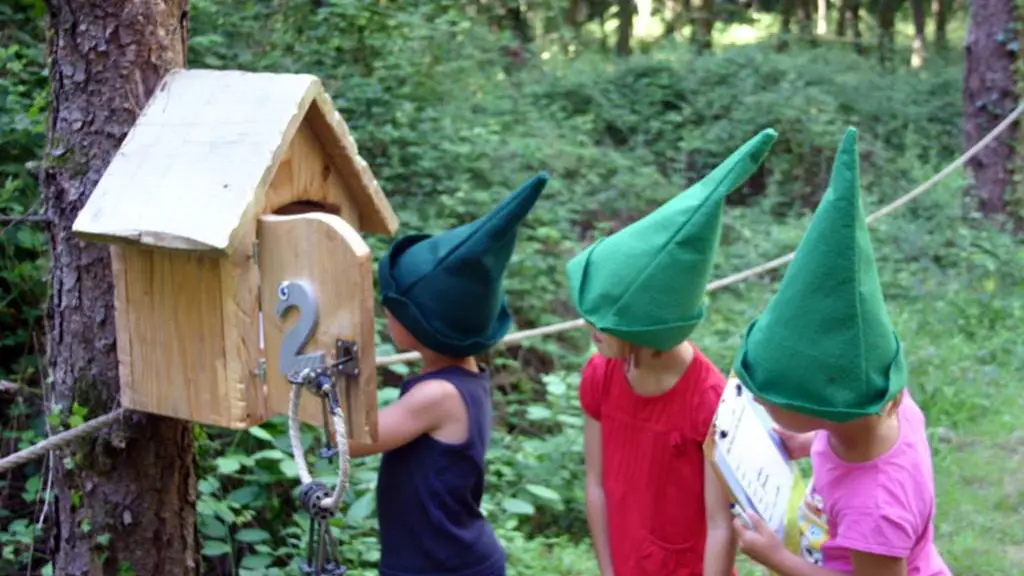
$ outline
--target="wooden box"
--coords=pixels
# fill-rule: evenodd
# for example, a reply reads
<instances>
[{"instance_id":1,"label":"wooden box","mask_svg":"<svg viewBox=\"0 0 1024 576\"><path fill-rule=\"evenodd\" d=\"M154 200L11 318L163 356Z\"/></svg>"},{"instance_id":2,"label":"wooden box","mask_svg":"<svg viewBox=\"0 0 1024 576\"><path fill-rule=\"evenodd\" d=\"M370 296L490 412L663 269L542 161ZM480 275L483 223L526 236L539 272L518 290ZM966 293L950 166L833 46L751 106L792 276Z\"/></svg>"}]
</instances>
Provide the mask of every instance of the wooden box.
<instances>
[{"instance_id":1,"label":"wooden box","mask_svg":"<svg viewBox=\"0 0 1024 576\"><path fill-rule=\"evenodd\" d=\"M81 239L111 244L122 405L127 408L227 428L246 428L287 410L290 385L279 369L278 348L283 334L299 321L294 313L279 318L272 308L281 281L300 280L313 284L320 304L319 321L306 349L324 350L332 362L334 341L344 339L359 343L359 384L340 391L352 441L361 442L376 439L376 397L374 361L373 282L369 250L358 231L394 235L399 222L318 78L310 75L197 70L172 71L162 81L74 223L73 230ZM319 401L307 393L303 402L302 420L320 424ZM260 346L265 334L266 354Z\"/></svg>"}]
</instances>

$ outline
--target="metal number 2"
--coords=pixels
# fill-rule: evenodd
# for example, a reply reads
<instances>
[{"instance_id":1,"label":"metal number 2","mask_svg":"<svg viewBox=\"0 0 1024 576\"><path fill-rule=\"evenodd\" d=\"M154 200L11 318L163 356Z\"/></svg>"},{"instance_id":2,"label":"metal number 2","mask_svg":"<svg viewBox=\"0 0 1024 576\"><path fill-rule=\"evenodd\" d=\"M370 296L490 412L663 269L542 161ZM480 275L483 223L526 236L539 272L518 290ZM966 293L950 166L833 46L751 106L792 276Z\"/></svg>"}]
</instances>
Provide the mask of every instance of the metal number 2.
<instances>
[{"instance_id":1,"label":"metal number 2","mask_svg":"<svg viewBox=\"0 0 1024 576\"><path fill-rule=\"evenodd\" d=\"M314 369L325 364L325 353L321 351L303 354L302 350L312 337L318 324L319 316L318 306L313 288L305 281L283 281L278 288L278 304L276 310L278 318L283 321L289 309L293 307L298 308L299 315L298 322L285 334L280 347L280 371L286 377L305 368Z\"/></svg>"}]
</instances>

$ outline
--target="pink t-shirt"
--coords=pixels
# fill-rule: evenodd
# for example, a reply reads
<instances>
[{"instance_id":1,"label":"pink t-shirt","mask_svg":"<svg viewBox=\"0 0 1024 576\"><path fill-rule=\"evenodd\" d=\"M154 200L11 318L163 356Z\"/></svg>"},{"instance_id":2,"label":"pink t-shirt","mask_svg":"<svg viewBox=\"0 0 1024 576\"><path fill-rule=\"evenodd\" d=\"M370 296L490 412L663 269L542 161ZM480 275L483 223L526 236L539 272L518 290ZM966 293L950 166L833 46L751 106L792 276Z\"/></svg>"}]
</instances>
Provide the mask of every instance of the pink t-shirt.
<instances>
[{"instance_id":1,"label":"pink t-shirt","mask_svg":"<svg viewBox=\"0 0 1024 576\"><path fill-rule=\"evenodd\" d=\"M933 469L924 416L907 391L898 410L901 437L888 453L870 462L848 463L838 458L830 447L828 433L823 431L817 434L811 452L814 477L798 513L804 558L832 570L852 574L851 550L907 559L907 576L951 576L950 571L934 546L934 523L935 501Z\"/></svg>"}]
</instances>

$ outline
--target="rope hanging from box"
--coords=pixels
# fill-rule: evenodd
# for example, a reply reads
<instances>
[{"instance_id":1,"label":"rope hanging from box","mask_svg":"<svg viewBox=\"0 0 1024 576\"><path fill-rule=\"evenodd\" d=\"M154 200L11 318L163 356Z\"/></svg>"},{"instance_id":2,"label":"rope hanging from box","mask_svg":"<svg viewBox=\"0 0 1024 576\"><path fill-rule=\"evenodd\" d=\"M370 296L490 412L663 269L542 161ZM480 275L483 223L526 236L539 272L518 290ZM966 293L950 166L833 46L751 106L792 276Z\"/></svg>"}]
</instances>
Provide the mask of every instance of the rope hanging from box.
<instances>
[{"instance_id":1,"label":"rope hanging from box","mask_svg":"<svg viewBox=\"0 0 1024 576\"><path fill-rule=\"evenodd\" d=\"M300 504L310 516L305 563L301 567L302 573L317 576L342 576L346 571L338 556L338 548L330 532L329 521L337 511L348 484L349 456L345 418L338 397L338 387L356 383L359 373L356 347L345 348L339 345L339 355L336 362L311 368L303 368L287 375L291 386L289 410L289 438L301 485L299 493ZM320 398L323 418L324 446L319 457L329 460L336 456L338 460L338 477L333 489L314 479L309 471L301 441L301 423L298 412L304 390L308 390ZM333 427L334 449L326 437Z\"/></svg>"},{"instance_id":2,"label":"rope hanging from box","mask_svg":"<svg viewBox=\"0 0 1024 576\"><path fill-rule=\"evenodd\" d=\"M120 408L75 427L50 437L30 447L0 459L0 474L42 457L53 450L66 447L78 439L92 434L116 422L124 415L125 409ZM940 181L971 159L1015 122L1024 112L1024 102L1021 102L1008 116L966 152L919 186L868 216L866 221L870 224L887 215L930 190ZM794 258L794 251L773 260L725 277L710 283L707 288L708 292L713 292L774 270L788 263ZM581 318L536 328L515 332L505 337L499 345L506 345L537 337L547 336L583 327L586 323ZM411 352L376 358L377 367L420 360L419 353ZM344 430L344 427L335 426L335 430ZM293 386L293 405L296 391ZM326 500L332 505L337 503L332 500ZM347 466L347 461L339 466ZM343 419L339 409L339 417Z\"/></svg>"}]
</instances>

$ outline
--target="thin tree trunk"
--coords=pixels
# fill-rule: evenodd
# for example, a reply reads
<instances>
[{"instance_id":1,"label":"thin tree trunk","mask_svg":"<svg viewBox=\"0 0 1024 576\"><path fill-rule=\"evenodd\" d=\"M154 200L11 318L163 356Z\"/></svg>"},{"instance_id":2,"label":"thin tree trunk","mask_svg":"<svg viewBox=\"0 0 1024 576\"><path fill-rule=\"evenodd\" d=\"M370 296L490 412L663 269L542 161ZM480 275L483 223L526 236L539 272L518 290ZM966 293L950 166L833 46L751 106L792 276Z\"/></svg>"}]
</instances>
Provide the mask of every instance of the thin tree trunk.
<instances>
[{"instance_id":1,"label":"thin tree trunk","mask_svg":"<svg viewBox=\"0 0 1024 576\"><path fill-rule=\"evenodd\" d=\"M926 27L925 0L910 0L915 33L912 45L912 50L910 64L911 68L921 68L924 64L926 54L925 41Z\"/></svg>"},{"instance_id":2,"label":"thin tree trunk","mask_svg":"<svg viewBox=\"0 0 1024 576\"><path fill-rule=\"evenodd\" d=\"M973 0L970 6L970 18L964 46L966 59L963 98L964 120L964 145L967 149L975 144L1014 108L1018 98L1014 82L1015 51L1010 47L1019 40L1016 24L1013 0ZM969 194L972 203L983 215L1000 216L1007 213L1007 196L1013 181L1015 129L1010 129L966 163L975 183Z\"/></svg>"},{"instance_id":3,"label":"thin tree trunk","mask_svg":"<svg viewBox=\"0 0 1024 576\"><path fill-rule=\"evenodd\" d=\"M855 51L858 53L863 53L862 35L859 18L861 6L860 0L843 0L846 5L845 15L846 17L847 27L851 32Z\"/></svg>"},{"instance_id":4,"label":"thin tree trunk","mask_svg":"<svg viewBox=\"0 0 1024 576\"><path fill-rule=\"evenodd\" d=\"M932 0L931 6L934 22L934 43L937 49L941 51L948 49L947 25L948 11L951 4L950 0Z\"/></svg>"},{"instance_id":5,"label":"thin tree trunk","mask_svg":"<svg viewBox=\"0 0 1024 576\"><path fill-rule=\"evenodd\" d=\"M816 33L819 35L825 35L828 31L828 16L829 0L817 0L817 14Z\"/></svg>"},{"instance_id":6,"label":"thin tree trunk","mask_svg":"<svg viewBox=\"0 0 1024 576\"><path fill-rule=\"evenodd\" d=\"M891 64L895 47L894 43L895 37L895 17L897 9L897 0L880 0L878 4L878 13L879 33L878 40L879 60L882 66L886 67Z\"/></svg>"},{"instance_id":7,"label":"thin tree trunk","mask_svg":"<svg viewBox=\"0 0 1024 576\"><path fill-rule=\"evenodd\" d=\"M71 234L71 225L162 76L170 69L184 66L187 31L187 0L46 0L49 11L52 105L41 183L52 225L50 233L52 293L48 309L48 360L53 383L47 399L67 413L74 403L87 408L89 417L100 415L116 407L119 390L109 247L80 241ZM122 574L149 575L195 575L199 564L195 532L195 471L192 433L189 423L131 414L119 425L58 452L55 461L57 547L53 573L61 576Z\"/></svg>"},{"instance_id":8,"label":"thin tree trunk","mask_svg":"<svg viewBox=\"0 0 1024 576\"><path fill-rule=\"evenodd\" d=\"M836 0L835 23L836 36L840 38L845 38L847 34L846 20L848 11L848 0Z\"/></svg>"},{"instance_id":9,"label":"thin tree trunk","mask_svg":"<svg viewBox=\"0 0 1024 576\"><path fill-rule=\"evenodd\" d=\"M628 57L631 53L632 30L635 10L634 0L618 0L617 4L618 20L618 25L616 47L616 53L622 57Z\"/></svg>"}]
</instances>

